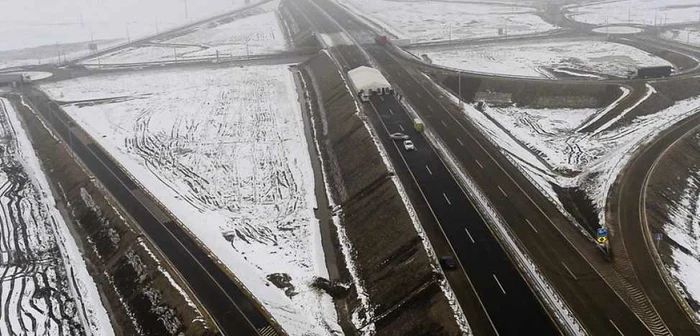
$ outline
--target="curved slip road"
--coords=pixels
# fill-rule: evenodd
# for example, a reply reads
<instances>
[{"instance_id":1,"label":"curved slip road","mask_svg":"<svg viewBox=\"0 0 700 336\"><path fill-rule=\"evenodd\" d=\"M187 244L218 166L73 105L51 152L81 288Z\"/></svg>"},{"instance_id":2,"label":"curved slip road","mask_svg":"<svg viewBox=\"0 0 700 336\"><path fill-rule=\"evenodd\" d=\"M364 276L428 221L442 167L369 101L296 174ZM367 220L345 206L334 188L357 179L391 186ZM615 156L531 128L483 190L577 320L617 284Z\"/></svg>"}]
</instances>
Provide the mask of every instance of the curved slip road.
<instances>
[{"instance_id":1,"label":"curved slip road","mask_svg":"<svg viewBox=\"0 0 700 336\"><path fill-rule=\"evenodd\" d=\"M612 213L617 213L614 224L619 232L615 235L623 241L623 245L628 255L635 273L644 290L661 317L674 335L700 335L700 326L695 323L682 305L679 298L676 294L672 283L668 284L661 272L663 267L653 245L647 220L645 200L649 178L666 152L670 149L680 140L700 127L700 114L697 114L678 123L645 147L630 161L627 167L618 180L618 184L611 194L614 198L614 204L611 203Z\"/></svg>"}]
</instances>

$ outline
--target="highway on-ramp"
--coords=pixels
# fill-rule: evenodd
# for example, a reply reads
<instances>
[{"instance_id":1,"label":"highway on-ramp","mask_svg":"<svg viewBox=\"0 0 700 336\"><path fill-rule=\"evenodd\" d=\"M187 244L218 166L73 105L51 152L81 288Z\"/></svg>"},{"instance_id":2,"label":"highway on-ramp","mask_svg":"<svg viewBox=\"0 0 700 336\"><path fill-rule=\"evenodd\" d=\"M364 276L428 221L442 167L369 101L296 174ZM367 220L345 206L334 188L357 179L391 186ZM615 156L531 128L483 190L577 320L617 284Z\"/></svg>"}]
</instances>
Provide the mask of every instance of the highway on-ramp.
<instances>
[{"instance_id":1,"label":"highway on-ramp","mask_svg":"<svg viewBox=\"0 0 700 336\"><path fill-rule=\"evenodd\" d=\"M680 140L700 127L700 114L696 114L676 124L638 152L629 163L625 172L620 175L619 184L612 190L615 197L610 206L616 210L611 213L616 213L615 224L619 231L615 238L622 240L635 272L647 295L674 335L700 335L700 327L690 317L691 311L686 311L677 297L673 293L674 289L669 288L661 273L661 260L657 262L647 219L645 197L650 176L666 152Z\"/></svg>"}]
</instances>

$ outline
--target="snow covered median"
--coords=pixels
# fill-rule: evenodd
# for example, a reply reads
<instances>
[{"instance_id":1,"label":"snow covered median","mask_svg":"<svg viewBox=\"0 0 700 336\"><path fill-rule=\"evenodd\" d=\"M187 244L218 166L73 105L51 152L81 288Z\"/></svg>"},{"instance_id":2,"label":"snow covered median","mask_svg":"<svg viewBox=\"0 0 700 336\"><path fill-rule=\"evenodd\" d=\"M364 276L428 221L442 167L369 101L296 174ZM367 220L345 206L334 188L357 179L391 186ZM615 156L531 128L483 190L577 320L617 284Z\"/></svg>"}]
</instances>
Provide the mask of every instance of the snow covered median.
<instances>
[{"instance_id":1,"label":"snow covered median","mask_svg":"<svg viewBox=\"0 0 700 336\"><path fill-rule=\"evenodd\" d=\"M480 3L433 1L402 1L380 0L347 0L346 5L350 6L354 12L369 16L370 19L401 38L409 38L414 42L443 41L461 39L469 39L498 36L502 34L517 35L541 32L555 29L555 27L545 22L537 15L534 8L518 6L513 4L495 3L488 4Z\"/></svg>"},{"instance_id":2,"label":"snow covered median","mask_svg":"<svg viewBox=\"0 0 700 336\"><path fill-rule=\"evenodd\" d=\"M569 17L577 21L599 25L604 24L615 24L619 23L634 24L640 24L652 26L692 22L697 22L700 9L700 3L696 0L666 0L660 1L638 0L627 0L625 1L602 1L591 5L573 6L569 8L571 13Z\"/></svg>"},{"instance_id":3,"label":"snow covered median","mask_svg":"<svg viewBox=\"0 0 700 336\"><path fill-rule=\"evenodd\" d=\"M594 77L602 75L621 77L627 77L631 71L639 67L650 66L673 65L665 60L633 47L612 42L591 40L580 40L576 41L562 41L535 43L526 43L488 44L465 47L416 49L412 52L417 55L426 54L434 64L472 72L513 76L536 77L555 77L555 72L564 72L569 75L585 77Z\"/></svg>"},{"instance_id":4,"label":"snow covered median","mask_svg":"<svg viewBox=\"0 0 700 336\"><path fill-rule=\"evenodd\" d=\"M267 4L239 13L231 23L224 20L200 26L188 33L168 40L160 40L133 48L123 49L102 57L88 60L82 63L91 65L104 64L121 64L164 61L172 61L210 57L228 58L254 55L271 54L286 50L286 42L277 18L276 9L279 1L273 1Z\"/></svg>"},{"instance_id":5,"label":"snow covered median","mask_svg":"<svg viewBox=\"0 0 700 336\"><path fill-rule=\"evenodd\" d=\"M199 238L250 290L291 335L324 335L339 330L331 297L308 286L316 276L328 277L317 223L313 210L315 206L314 180L293 78L286 66L258 66L226 69L138 73L77 79L43 86L55 99L73 101L120 97L120 99L73 103L63 108Z\"/></svg>"}]
</instances>

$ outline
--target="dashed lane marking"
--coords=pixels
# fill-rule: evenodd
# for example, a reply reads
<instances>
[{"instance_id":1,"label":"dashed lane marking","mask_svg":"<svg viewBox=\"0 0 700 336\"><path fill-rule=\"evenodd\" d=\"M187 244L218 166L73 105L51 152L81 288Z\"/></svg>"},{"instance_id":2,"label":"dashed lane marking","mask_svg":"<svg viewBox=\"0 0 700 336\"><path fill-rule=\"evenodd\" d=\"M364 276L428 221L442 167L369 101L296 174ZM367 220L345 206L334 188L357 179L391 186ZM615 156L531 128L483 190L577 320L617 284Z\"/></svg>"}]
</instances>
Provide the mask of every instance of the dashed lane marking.
<instances>
[{"instance_id":1,"label":"dashed lane marking","mask_svg":"<svg viewBox=\"0 0 700 336\"><path fill-rule=\"evenodd\" d=\"M508 196L503 189L499 186L498 187L498 188L503 195L507 197L508 197Z\"/></svg>"},{"instance_id":2,"label":"dashed lane marking","mask_svg":"<svg viewBox=\"0 0 700 336\"><path fill-rule=\"evenodd\" d=\"M464 146L464 143L458 138L457 137L457 142L462 146Z\"/></svg>"},{"instance_id":3,"label":"dashed lane marking","mask_svg":"<svg viewBox=\"0 0 700 336\"><path fill-rule=\"evenodd\" d=\"M475 241L470 233L467 228L464 228L469 238L472 243L475 243Z\"/></svg>"},{"instance_id":4,"label":"dashed lane marking","mask_svg":"<svg viewBox=\"0 0 700 336\"><path fill-rule=\"evenodd\" d=\"M483 169L483 165L479 162L480 161L475 159L475 163L482 169Z\"/></svg>"},{"instance_id":5,"label":"dashed lane marking","mask_svg":"<svg viewBox=\"0 0 700 336\"><path fill-rule=\"evenodd\" d=\"M531 229L537 233L538 233L538 231L528 219L525 219L526 223L531 227Z\"/></svg>"},{"instance_id":6,"label":"dashed lane marking","mask_svg":"<svg viewBox=\"0 0 700 336\"><path fill-rule=\"evenodd\" d=\"M624 334L610 318L609 321L617 331L619 334L624 336Z\"/></svg>"},{"instance_id":7,"label":"dashed lane marking","mask_svg":"<svg viewBox=\"0 0 700 336\"><path fill-rule=\"evenodd\" d=\"M571 275L574 280L578 280L575 274L568 268L566 264L562 261L561 263L569 274Z\"/></svg>"},{"instance_id":8,"label":"dashed lane marking","mask_svg":"<svg viewBox=\"0 0 700 336\"><path fill-rule=\"evenodd\" d=\"M443 193L443 196L449 205L453 204L451 202L445 193Z\"/></svg>"},{"instance_id":9,"label":"dashed lane marking","mask_svg":"<svg viewBox=\"0 0 700 336\"><path fill-rule=\"evenodd\" d=\"M426 165L426 167L425 165L426 169L430 175L434 175L433 174L429 167Z\"/></svg>"},{"instance_id":10,"label":"dashed lane marking","mask_svg":"<svg viewBox=\"0 0 700 336\"><path fill-rule=\"evenodd\" d=\"M503 293L504 294L506 294L506 292L503 287L502 285L498 279L495 274L492 274L493 277L496 282Z\"/></svg>"}]
</instances>

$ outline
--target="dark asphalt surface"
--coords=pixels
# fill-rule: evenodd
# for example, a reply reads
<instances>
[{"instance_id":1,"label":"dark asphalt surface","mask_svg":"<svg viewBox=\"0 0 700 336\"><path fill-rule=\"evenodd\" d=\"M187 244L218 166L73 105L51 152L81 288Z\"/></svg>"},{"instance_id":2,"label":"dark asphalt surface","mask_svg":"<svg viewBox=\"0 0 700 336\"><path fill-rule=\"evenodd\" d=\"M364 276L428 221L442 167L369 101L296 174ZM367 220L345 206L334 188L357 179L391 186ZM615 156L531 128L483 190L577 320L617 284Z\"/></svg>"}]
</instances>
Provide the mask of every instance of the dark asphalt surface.
<instances>
[{"instance_id":1,"label":"dark asphalt surface","mask_svg":"<svg viewBox=\"0 0 700 336\"><path fill-rule=\"evenodd\" d=\"M370 106L365 105L368 114L375 113L381 118L379 123L372 117L373 125L386 139L390 133L401 132L410 136L416 147L417 151L405 151L400 140L386 147L402 158L423 193L455 252L463 268L468 275L499 335L519 335L526 329L534 335L556 335L558 331L532 291L513 265L506 253L493 236L478 212L424 137L413 128L412 121L394 96L372 97Z\"/></svg>"},{"instance_id":2,"label":"dark asphalt surface","mask_svg":"<svg viewBox=\"0 0 700 336\"><path fill-rule=\"evenodd\" d=\"M423 121L437 133L467 172L476 182L502 216L542 273L556 289L588 332L593 335L648 335L652 333L612 289L600 274L598 269L610 270L610 266L601 255L596 259L596 247L579 233L549 200L511 163L500 153L499 149L458 111L443 105L443 100L435 96L407 71L406 64L395 58L385 48L372 44L366 44L365 49L380 66L393 84L398 87L417 110ZM328 1L318 0L317 4L333 17L335 22L319 18L324 14L313 15L324 28L328 24L330 32L336 22L341 23L350 34L366 41L367 29L338 7ZM469 238L459 234L448 238L457 245L472 244ZM346 52L351 46L336 48L343 51L343 58L356 59L359 52ZM573 246L591 246L584 253L594 256L587 259ZM428 202L435 203L445 199L443 195L433 195ZM509 313L500 312L512 317L522 312L515 310ZM308 11L315 10L310 6L306 6ZM479 235L478 239L488 239Z\"/></svg>"},{"instance_id":3,"label":"dark asphalt surface","mask_svg":"<svg viewBox=\"0 0 700 336\"><path fill-rule=\"evenodd\" d=\"M649 175L660 158L678 140L684 137L690 131L700 127L700 113L675 125L649 145L630 162L617 189L617 224L634 269L645 292L664 321L674 335L700 335L700 326L696 325L681 307L665 284L664 279L655 266L649 239L650 233L648 228L644 198Z\"/></svg>"},{"instance_id":4,"label":"dark asphalt surface","mask_svg":"<svg viewBox=\"0 0 700 336\"><path fill-rule=\"evenodd\" d=\"M94 175L109 191L163 253L186 282L214 319L225 335L276 335L268 332L272 328L265 316L257 309L255 304L219 266L193 240L180 226L168 219L164 212L159 212L159 207L150 200L134 194L139 188L100 148L94 144L84 131L76 126L70 117L64 112L43 93L31 88L25 91L25 98L33 104L44 119L50 123L53 128L72 148L74 152Z\"/></svg>"}]
</instances>

